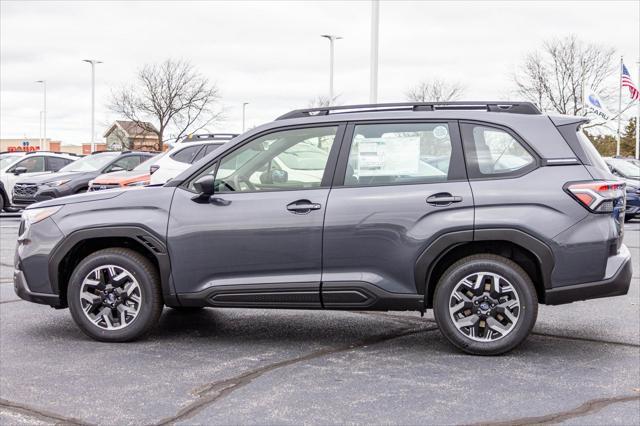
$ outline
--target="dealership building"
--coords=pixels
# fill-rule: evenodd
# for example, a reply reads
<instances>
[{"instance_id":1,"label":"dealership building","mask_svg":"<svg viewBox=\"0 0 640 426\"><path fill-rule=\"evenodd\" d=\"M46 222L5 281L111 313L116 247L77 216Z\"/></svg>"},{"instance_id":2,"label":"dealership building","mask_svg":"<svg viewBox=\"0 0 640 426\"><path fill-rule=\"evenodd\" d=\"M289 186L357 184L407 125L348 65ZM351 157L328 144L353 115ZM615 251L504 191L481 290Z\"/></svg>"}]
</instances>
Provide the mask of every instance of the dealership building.
<instances>
[{"instance_id":1,"label":"dealership building","mask_svg":"<svg viewBox=\"0 0 640 426\"><path fill-rule=\"evenodd\" d=\"M37 138L21 138L19 139L0 139L0 152L27 151L39 151L39 150L67 152L81 154L82 152L82 146L78 145L73 145L63 144L61 141L48 139L44 140Z\"/></svg>"}]
</instances>

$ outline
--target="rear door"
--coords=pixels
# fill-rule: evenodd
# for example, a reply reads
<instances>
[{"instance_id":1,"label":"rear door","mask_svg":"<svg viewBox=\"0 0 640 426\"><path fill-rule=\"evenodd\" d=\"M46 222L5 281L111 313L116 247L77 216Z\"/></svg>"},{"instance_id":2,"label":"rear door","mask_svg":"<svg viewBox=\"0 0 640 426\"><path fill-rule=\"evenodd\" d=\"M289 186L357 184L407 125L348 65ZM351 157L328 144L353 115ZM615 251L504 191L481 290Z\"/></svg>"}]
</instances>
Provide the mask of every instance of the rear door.
<instances>
[{"instance_id":1,"label":"rear door","mask_svg":"<svg viewBox=\"0 0 640 426\"><path fill-rule=\"evenodd\" d=\"M432 241L443 233L464 230L472 232L474 216L472 194L466 175L458 126L456 121L407 121L401 122L366 122L350 124L347 130L328 203L324 228L322 289L323 305L327 308L386 307L407 301L407 307L417 309L421 302L424 285L415 275L416 261Z\"/></svg>"}]
</instances>

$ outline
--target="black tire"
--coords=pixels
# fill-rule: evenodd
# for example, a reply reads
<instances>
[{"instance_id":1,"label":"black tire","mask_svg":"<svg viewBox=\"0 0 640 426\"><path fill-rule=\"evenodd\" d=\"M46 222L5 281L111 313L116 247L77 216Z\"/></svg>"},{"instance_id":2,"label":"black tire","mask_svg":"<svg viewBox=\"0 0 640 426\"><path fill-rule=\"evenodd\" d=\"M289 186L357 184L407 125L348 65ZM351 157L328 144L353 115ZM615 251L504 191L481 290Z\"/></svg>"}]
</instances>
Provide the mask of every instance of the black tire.
<instances>
[{"instance_id":1,"label":"black tire","mask_svg":"<svg viewBox=\"0 0 640 426\"><path fill-rule=\"evenodd\" d=\"M5 205L5 201L4 196L1 191L0 194L0 212L4 211Z\"/></svg>"},{"instance_id":2,"label":"black tire","mask_svg":"<svg viewBox=\"0 0 640 426\"><path fill-rule=\"evenodd\" d=\"M125 342L139 339L148 333L158 321L163 308L163 304L158 273L153 264L146 258L133 250L122 248L110 248L98 251L88 256L80 262L71 275L67 292L67 300L73 319L83 332L93 339L106 342ZM107 330L92 323L82 309L80 294L85 277L96 268L106 265L114 265L127 271L134 277L138 284L140 291L140 301L138 314L132 322L123 328L115 330Z\"/></svg>"},{"instance_id":3,"label":"black tire","mask_svg":"<svg viewBox=\"0 0 640 426\"><path fill-rule=\"evenodd\" d=\"M477 355L496 355L508 352L513 349L525 340L536 322L538 307L538 303L536 291L530 277L518 264L504 257L488 254L469 256L458 261L452 265L444 272L437 285L434 296L434 315L439 328L444 337L455 346L465 352ZM452 294L457 285L466 277L479 272L486 272L498 274L508 281L514 288L520 303L519 313L512 329L503 336L492 341L480 341L474 340L457 328L449 312Z\"/></svg>"}]
</instances>

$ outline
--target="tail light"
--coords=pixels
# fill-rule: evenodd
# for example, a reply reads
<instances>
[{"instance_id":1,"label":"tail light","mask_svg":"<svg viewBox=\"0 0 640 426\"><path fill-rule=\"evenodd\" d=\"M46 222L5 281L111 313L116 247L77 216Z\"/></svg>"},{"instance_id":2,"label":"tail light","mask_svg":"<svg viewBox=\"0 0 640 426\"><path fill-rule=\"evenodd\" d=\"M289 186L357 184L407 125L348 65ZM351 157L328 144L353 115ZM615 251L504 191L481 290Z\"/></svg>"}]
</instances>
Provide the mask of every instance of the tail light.
<instances>
[{"instance_id":1,"label":"tail light","mask_svg":"<svg viewBox=\"0 0 640 426\"><path fill-rule=\"evenodd\" d=\"M155 165L151 165L149 169L149 173L152 174L156 172L160 167L161 166Z\"/></svg>"},{"instance_id":2,"label":"tail light","mask_svg":"<svg viewBox=\"0 0 640 426\"><path fill-rule=\"evenodd\" d=\"M612 213L621 208L624 212L625 196L625 182L599 181L591 182L569 183L565 186L565 190L582 205L590 211L594 213L600 213L607 214Z\"/></svg>"}]
</instances>

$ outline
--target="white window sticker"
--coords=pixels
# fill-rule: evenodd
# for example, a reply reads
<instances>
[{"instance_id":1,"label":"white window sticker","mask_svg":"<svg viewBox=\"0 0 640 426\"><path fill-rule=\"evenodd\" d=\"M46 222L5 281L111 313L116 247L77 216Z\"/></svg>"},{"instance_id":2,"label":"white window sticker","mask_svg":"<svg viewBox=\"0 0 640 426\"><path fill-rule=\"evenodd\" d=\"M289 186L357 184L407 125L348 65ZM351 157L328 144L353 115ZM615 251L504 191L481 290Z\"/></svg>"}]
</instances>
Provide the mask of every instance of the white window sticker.
<instances>
[{"instance_id":1,"label":"white window sticker","mask_svg":"<svg viewBox=\"0 0 640 426\"><path fill-rule=\"evenodd\" d=\"M420 148L420 137L386 137L384 138L360 138L356 139L358 152L358 161L355 170L357 176L378 176L411 175L417 174L419 170Z\"/></svg>"}]
</instances>

